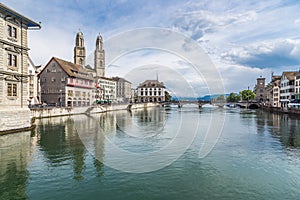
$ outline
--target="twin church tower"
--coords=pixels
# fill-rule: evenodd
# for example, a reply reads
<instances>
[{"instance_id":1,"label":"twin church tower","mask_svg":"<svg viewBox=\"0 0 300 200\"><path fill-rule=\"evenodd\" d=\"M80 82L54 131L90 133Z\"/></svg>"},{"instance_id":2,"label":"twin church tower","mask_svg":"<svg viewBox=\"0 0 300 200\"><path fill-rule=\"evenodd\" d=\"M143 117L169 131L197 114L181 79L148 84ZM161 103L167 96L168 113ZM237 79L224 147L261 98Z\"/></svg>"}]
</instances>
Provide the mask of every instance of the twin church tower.
<instances>
[{"instance_id":1,"label":"twin church tower","mask_svg":"<svg viewBox=\"0 0 300 200\"><path fill-rule=\"evenodd\" d=\"M103 41L102 37L99 32L99 34L96 40L96 48L94 52L94 68L97 77L104 77L105 75L105 52L103 48ZM84 44L84 40L83 33L80 31L79 31L76 36L74 51L74 63L82 66L85 67L86 56L86 52Z\"/></svg>"}]
</instances>

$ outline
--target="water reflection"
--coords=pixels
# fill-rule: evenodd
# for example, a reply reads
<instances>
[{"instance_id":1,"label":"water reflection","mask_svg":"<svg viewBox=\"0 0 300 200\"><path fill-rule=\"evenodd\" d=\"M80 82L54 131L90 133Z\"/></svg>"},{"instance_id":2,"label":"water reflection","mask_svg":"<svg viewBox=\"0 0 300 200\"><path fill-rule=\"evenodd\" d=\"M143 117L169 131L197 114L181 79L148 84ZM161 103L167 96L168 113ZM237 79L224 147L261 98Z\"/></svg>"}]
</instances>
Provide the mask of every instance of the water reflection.
<instances>
[{"instance_id":1,"label":"water reflection","mask_svg":"<svg viewBox=\"0 0 300 200\"><path fill-rule=\"evenodd\" d=\"M85 148L80 139L74 126L74 118L81 116L74 116L72 117L62 117L43 119L38 121L38 127L37 127L40 137L38 144L45 157L49 160L48 163L50 163L51 167L60 167L65 165L69 165L73 166L73 178L77 180L83 179L82 173L85 168L85 160L86 152Z\"/></svg>"},{"instance_id":2,"label":"water reflection","mask_svg":"<svg viewBox=\"0 0 300 200\"><path fill-rule=\"evenodd\" d=\"M281 114L259 111L258 110L256 119L258 126L257 125L258 131L258 133L262 133L271 129L271 133L274 137L279 138L282 143L285 147L296 148L300 147L300 120L299 116L293 115Z\"/></svg>"},{"instance_id":3,"label":"water reflection","mask_svg":"<svg viewBox=\"0 0 300 200\"><path fill-rule=\"evenodd\" d=\"M28 173L27 168L32 158L32 149L34 145L31 140L31 131L25 132L6 135L0 137L0 186L0 199L17 199L24 199L27 197L26 190L26 185L29 174Z\"/></svg>"}]
</instances>

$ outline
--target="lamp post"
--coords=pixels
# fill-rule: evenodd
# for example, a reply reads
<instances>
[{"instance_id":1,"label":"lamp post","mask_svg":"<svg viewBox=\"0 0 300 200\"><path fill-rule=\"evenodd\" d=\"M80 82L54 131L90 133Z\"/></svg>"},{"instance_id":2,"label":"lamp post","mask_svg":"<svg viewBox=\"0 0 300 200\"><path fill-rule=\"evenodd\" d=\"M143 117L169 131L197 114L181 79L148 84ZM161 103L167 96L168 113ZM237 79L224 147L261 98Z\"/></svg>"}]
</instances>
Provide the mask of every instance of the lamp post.
<instances>
[{"instance_id":1,"label":"lamp post","mask_svg":"<svg viewBox=\"0 0 300 200\"><path fill-rule=\"evenodd\" d=\"M60 107L62 107L62 89L58 90L60 91L60 99L59 97L60 101Z\"/></svg>"}]
</instances>

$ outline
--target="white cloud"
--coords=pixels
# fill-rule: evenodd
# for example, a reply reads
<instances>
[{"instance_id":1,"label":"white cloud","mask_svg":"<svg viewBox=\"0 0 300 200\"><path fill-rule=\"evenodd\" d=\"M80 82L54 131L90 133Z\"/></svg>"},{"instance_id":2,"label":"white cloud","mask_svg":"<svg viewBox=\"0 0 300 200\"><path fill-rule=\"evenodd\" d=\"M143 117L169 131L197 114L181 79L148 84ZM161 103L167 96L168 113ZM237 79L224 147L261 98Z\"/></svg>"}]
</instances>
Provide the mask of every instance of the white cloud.
<instances>
[{"instance_id":1,"label":"white cloud","mask_svg":"<svg viewBox=\"0 0 300 200\"><path fill-rule=\"evenodd\" d=\"M248 46L232 48L231 50L222 54L221 57L227 61L230 61L236 63L253 67L257 67L262 68L270 67L275 68L285 66L292 66L300 64L300 40L284 39L279 39L277 40L265 41L257 43L254 43Z\"/></svg>"},{"instance_id":2,"label":"white cloud","mask_svg":"<svg viewBox=\"0 0 300 200\"><path fill-rule=\"evenodd\" d=\"M29 31L29 40L30 54L36 64L45 64L53 55L72 61L75 35L79 28L84 32L87 56L93 52L96 37L99 31L103 34L105 48L107 39L108 40L116 35L134 28L155 27L165 27L170 28L196 40L210 57L215 65L222 75L227 91L236 90L255 83L256 76L267 75L271 71L275 71L279 69L287 69L282 66L294 67L300 64L299 35L300 35L299 22L300 17L299 6L298 2L277 0L269 1L233 1L229 0L173 1L162 1L158 0L148 1L114 1L104 0L98 1L94 0L82 1L75 0L71 1L59 1L55 0L43 1L24 0L20 2L16 0L3 0L3 3L36 21L42 21L42 31ZM170 56L166 59L164 55L156 56L157 62L144 55L144 62L138 60L134 57L126 56L126 66L143 66L149 64L159 64L163 66L178 65L182 60ZM198 77L190 73L189 82L194 84L198 82ZM176 72L181 75L190 72L183 67L180 72L178 67ZM165 47L172 48L179 43L168 43ZM144 37L139 37L135 41L138 45L143 41ZM114 71L120 75L125 74L121 71ZM128 41L124 40L122 43L129 45ZM154 43L157 38L151 37ZM186 52L189 49L183 46Z\"/></svg>"}]
</instances>

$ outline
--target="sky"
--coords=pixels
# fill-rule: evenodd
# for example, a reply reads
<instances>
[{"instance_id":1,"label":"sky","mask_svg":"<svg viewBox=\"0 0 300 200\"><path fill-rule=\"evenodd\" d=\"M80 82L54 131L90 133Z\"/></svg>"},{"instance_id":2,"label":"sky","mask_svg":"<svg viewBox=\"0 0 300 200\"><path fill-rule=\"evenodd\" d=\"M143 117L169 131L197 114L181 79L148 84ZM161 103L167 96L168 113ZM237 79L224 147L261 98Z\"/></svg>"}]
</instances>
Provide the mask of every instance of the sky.
<instances>
[{"instance_id":1,"label":"sky","mask_svg":"<svg viewBox=\"0 0 300 200\"><path fill-rule=\"evenodd\" d=\"M268 82L272 73L281 75L282 71L300 70L300 2L295 0L274 0L268 1L258 0L244 1L222 0L150 0L67 0L63 1L59 0L36 1L32 0L2 0L1 2L42 25L41 30L31 30L28 34L30 53L31 58L36 65L45 65L53 55L66 60L73 61L73 51L76 34L79 30L83 32L88 59L88 63L93 66L92 60L96 37L100 31L103 38L106 52L107 76L122 76L129 79L135 86L144 79L154 79L158 76L160 81L164 82L168 89L180 96L191 94L190 89L196 97L219 91L212 88L218 80L223 87L225 93L235 92L254 87L257 77L264 76ZM191 57L188 53L192 50L200 48L198 56L196 51ZM161 34L161 30L166 30L172 32L165 35ZM125 45L130 46L130 51L126 51ZM207 56L202 55L201 49ZM212 61L208 66L208 60ZM113 59L111 55L116 55Z\"/></svg>"}]
</instances>

